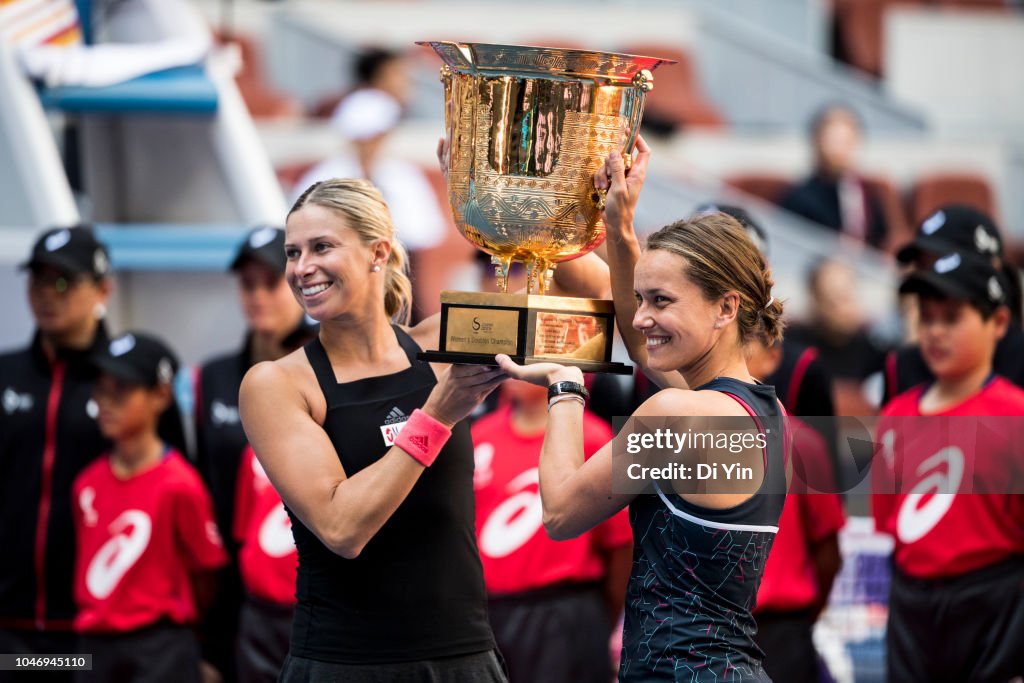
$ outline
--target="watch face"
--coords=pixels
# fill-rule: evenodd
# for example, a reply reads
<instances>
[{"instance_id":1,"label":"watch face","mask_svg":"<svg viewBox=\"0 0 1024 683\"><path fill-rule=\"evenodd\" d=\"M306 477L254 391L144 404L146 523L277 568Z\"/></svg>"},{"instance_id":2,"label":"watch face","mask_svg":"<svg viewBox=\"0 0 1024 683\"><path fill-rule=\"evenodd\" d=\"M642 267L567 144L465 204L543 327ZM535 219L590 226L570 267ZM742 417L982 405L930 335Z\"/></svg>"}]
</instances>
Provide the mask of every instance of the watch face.
<instances>
[{"instance_id":1,"label":"watch face","mask_svg":"<svg viewBox=\"0 0 1024 683\"><path fill-rule=\"evenodd\" d=\"M549 387L548 396L549 400L556 396L566 394L573 394L581 396L585 399L589 398L589 393L585 387L580 383L568 381L561 381L553 384Z\"/></svg>"}]
</instances>

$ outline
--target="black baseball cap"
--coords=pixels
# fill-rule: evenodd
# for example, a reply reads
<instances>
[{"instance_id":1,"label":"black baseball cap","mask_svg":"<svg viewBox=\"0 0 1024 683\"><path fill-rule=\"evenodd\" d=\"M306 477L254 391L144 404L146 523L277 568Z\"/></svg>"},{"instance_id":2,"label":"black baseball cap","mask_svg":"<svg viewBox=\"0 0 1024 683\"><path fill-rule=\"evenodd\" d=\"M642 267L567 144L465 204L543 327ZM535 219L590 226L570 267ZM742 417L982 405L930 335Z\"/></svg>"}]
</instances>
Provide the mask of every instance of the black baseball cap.
<instances>
[{"instance_id":1,"label":"black baseball cap","mask_svg":"<svg viewBox=\"0 0 1024 683\"><path fill-rule=\"evenodd\" d=\"M990 259L971 251L954 251L943 254L930 268L916 270L904 280L899 289L900 293L932 294L937 293L944 297L966 301L974 305L986 314L1007 303L1007 288L1001 276L992 265Z\"/></svg>"},{"instance_id":2,"label":"black baseball cap","mask_svg":"<svg viewBox=\"0 0 1024 683\"><path fill-rule=\"evenodd\" d=\"M269 266L276 272L284 274L287 261L284 248L285 232L282 228L271 226L261 226L251 230L239 247L235 257L228 270L237 271L249 260L257 260Z\"/></svg>"},{"instance_id":3,"label":"black baseball cap","mask_svg":"<svg viewBox=\"0 0 1024 683\"><path fill-rule=\"evenodd\" d=\"M109 254L104 244L98 241L92 229L87 226L48 229L39 237L33 247L29 260L20 264L19 268L32 270L42 267L51 267L69 276L79 276L86 275L98 279L110 274Z\"/></svg>"},{"instance_id":4,"label":"black baseball cap","mask_svg":"<svg viewBox=\"0 0 1024 683\"><path fill-rule=\"evenodd\" d=\"M755 245L766 256L768 252L768 241L767 234L763 227L742 207L730 204L710 202L699 205L695 212L702 215L713 213L724 213L732 217L744 228Z\"/></svg>"},{"instance_id":5,"label":"black baseball cap","mask_svg":"<svg viewBox=\"0 0 1024 683\"><path fill-rule=\"evenodd\" d=\"M99 370L106 373L127 384L154 387L163 384L172 384L179 367L177 358L167 345L154 336L139 332L127 332L110 340L108 344L91 357L92 364Z\"/></svg>"},{"instance_id":6,"label":"black baseball cap","mask_svg":"<svg viewBox=\"0 0 1024 683\"><path fill-rule=\"evenodd\" d=\"M970 206L959 204L948 204L939 208L921 223L913 241L901 248L897 254L899 262L908 263L915 260L922 252L943 253L954 251L968 251L987 257L1002 256L1003 244L999 229L990 216Z\"/></svg>"}]
</instances>

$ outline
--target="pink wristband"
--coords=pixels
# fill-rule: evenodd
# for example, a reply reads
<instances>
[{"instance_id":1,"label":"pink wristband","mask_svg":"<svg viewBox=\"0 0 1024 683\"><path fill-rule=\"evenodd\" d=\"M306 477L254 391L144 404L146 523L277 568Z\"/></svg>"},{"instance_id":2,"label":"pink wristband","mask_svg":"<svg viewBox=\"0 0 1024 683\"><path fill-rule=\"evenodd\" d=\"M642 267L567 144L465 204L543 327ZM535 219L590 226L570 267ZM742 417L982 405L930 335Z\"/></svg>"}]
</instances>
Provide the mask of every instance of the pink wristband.
<instances>
[{"instance_id":1,"label":"pink wristband","mask_svg":"<svg viewBox=\"0 0 1024 683\"><path fill-rule=\"evenodd\" d=\"M429 467L435 460L451 434L451 430L421 410L416 408L407 422L403 426L395 441L395 445L403 450L425 467Z\"/></svg>"}]
</instances>

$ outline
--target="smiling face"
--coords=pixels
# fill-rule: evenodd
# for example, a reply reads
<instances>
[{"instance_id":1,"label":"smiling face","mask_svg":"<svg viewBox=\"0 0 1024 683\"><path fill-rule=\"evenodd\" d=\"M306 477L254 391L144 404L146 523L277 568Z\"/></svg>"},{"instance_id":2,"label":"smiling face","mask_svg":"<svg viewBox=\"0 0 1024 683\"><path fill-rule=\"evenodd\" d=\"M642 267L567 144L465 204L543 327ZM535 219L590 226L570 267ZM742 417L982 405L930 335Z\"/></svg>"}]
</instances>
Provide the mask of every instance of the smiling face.
<instances>
[{"instance_id":1,"label":"smiling face","mask_svg":"<svg viewBox=\"0 0 1024 683\"><path fill-rule=\"evenodd\" d=\"M286 278L293 295L307 313L315 320L323 321L351 315L360 316L369 311L384 308L383 275L387 261L388 244L380 240L366 245L339 212L314 204L307 204L289 216L286 229L285 249L287 258ZM381 266L379 271L373 272L374 265Z\"/></svg>"},{"instance_id":2,"label":"smiling face","mask_svg":"<svg viewBox=\"0 0 1024 683\"><path fill-rule=\"evenodd\" d=\"M1006 332L1008 321L1008 310L1004 307L999 308L987 320L983 318L979 310L965 301L953 299L922 295L919 302L918 336L922 354L930 370L937 378L945 380L960 378L991 362L997 342Z\"/></svg>"},{"instance_id":3,"label":"smiling face","mask_svg":"<svg viewBox=\"0 0 1024 683\"><path fill-rule=\"evenodd\" d=\"M684 370L693 366L710 353L721 333L715 326L720 316L720 307L717 302L707 301L700 288L686 275L686 260L664 249L647 250L642 253L635 269L634 287L638 303L632 326L644 334L650 368L661 371Z\"/></svg>"}]
</instances>

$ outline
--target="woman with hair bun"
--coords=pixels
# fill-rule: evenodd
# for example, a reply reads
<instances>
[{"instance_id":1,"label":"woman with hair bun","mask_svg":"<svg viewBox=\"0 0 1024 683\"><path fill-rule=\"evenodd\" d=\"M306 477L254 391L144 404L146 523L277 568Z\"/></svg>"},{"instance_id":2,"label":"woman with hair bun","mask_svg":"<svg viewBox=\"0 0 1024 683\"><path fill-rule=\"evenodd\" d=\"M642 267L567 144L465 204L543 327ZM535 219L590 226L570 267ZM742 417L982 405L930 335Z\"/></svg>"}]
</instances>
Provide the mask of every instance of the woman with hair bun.
<instances>
[{"instance_id":1,"label":"woman with hair bun","mask_svg":"<svg viewBox=\"0 0 1024 683\"><path fill-rule=\"evenodd\" d=\"M581 423L586 396L579 369L550 363L520 367L503 354L497 357L500 367L511 376L549 387L549 421L540 461L540 484L545 528L554 539L574 538L628 505L634 540L634 560L625 603L626 616L619 681L768 681L753 636L757 628L751 612L766 559L777 529L786 490L782 409L771 387L757 383L747 370L744 347L749 340L780 338L782 305L772 294L772 279L761 254L740 224L726 214L701 215L671 224L651 235L641 253L631 222L651 151L641 138L638 155L627 177L621 155L612 155L594 183L607 190L608 253L619 326L635 360L667 384L693 388L665 388L640 406L617 438L584 462ZM738 419L756 426L758 442L739 453L723 453L752 471L753 479L741 485L695 487L681 476L670 481L648 481L644 493L628 492L621 486L613 487L613 446L645 430L644 417L649 425L725 427ZM672 458L693 473L698 463L713 464L723 451L682 447ZM615 452L616 469L624 459L622 447ZM621 484L623 473L616 470L615 481ZM713 418L734 418L726 424Z\"/></svg>"},{"instance_id":2,"label":"woman with hair bun","mask_svg":"<svg viewBox=\"0 0 1024 683\"><path fill-rule=\"evenodd\" d=\"M289 654L281 675L281 681L505 681L487 618L485 585L475 539L472 442L465 418L507 375L493 366L434 366L416 359L419 349L436 347L440 333L438 315L406 328L411 301L405 250L396 239L389 211L376 187L364 180L334 179L314 184L297 199L287 218L285 246L288 284L308 315L320 322L319 336L304 347L276 361L258 364L245 376L239 397L244 428L258 459L288 508L299 558L295 609Z\"/></svg>"}]
</instances>

